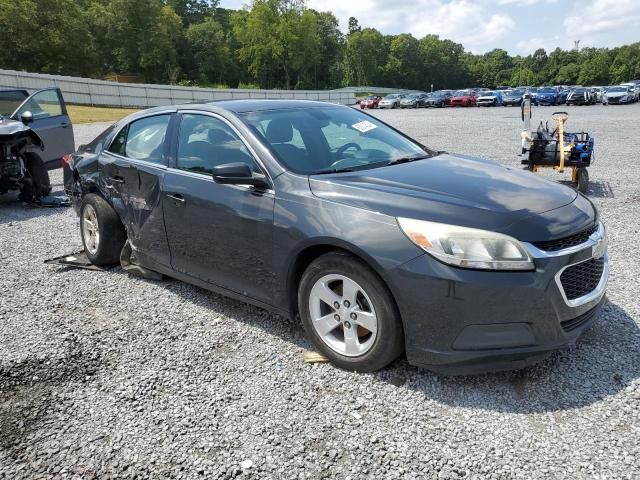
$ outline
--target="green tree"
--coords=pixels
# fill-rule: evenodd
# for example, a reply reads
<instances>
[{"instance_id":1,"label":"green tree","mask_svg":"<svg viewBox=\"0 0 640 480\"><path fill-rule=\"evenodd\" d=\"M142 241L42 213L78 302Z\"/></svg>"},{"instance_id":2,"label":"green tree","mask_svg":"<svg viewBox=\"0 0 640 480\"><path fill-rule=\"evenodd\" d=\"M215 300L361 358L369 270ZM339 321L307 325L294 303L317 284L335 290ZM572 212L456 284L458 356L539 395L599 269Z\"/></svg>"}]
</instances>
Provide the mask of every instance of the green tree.
<instances>
[{"instance_id":1,"label":"green tree","mask_svg":"<svg viewBox=\"0 0 640 480\"><path fill-rule=\"evenodd\" d=\"M207 83L213 80L221 84L224 80L224 76L225 68L230 56L225 39L225 34L220 24L211 17L202 23L193 24L189 26L186 32L186 38L190 47L196 69L199 75L199 80L203 83Z\"/></svg>"},{"instance_id":2,"label":"green tree","mask_svg":"<svg viewBox=\"0 0 640 480\"><path fill-rule=\"evenodd\" d=\"M575 63L570 63L561 67L555 77L554 81L558 84L569 85L573 85L577 83L580 72L580 67Z\"/></svg>"},{"instance_id":3,"label":"green tree","mask_svg":"<svg viewBox=\"0 0 640 480\"><path fill-rule=\"evenodd\" d=\"M81 75L95 74L96 69L96 56L85 12L86 2L70 0L0 0L0 63L5 67L48 73L61 73Z\"/></svg>"},{"instance_id":4,"label":"green tree","mask_svg":"<svg viewBox=\"0 0 640 480\"><path fill-rule=\"evenodd\" d=\"M423 79L422 70L423 64L419 42L416 38L409 34L402 34L392 38L389 47L389 53L385 67L385 77L389 86L417 89L423 88Z\"/></svg>"},{"instance_id":5,"label":"green tree","mask_svg":"<svg viewBox=\"0 0 640 480\"><path fill-rule=\"evenodd\" d=\"M197 24L205 22L208 18L212 16L216 9L219 3L219 0L166 0L167 5L171 6L176 13L182 20L184 26L188 27L193 24Z\"/></svg>"},{"instance_id":6,"label":"green tree","mask_svg":"<svg viewBox=\"0 0 640 480\"><path fill-rule=\"evenodd\" d=\"M353 32L347 36L345 55L345 83L351 85L358 85L362 86L378 84L382 77L383 68L387 61L387 50L384 38L381 33L374 29L370 28L366 28L359 31Z\"/></svg>"}]
</instances>

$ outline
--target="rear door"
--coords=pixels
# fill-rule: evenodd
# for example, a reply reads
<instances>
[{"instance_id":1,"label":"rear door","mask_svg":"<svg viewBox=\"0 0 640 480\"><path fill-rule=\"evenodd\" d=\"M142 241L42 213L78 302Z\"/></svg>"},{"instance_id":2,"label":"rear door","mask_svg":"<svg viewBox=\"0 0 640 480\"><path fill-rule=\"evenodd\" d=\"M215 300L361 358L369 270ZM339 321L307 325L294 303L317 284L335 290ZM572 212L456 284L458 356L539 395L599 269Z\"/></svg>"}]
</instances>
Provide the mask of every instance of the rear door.
<instances>
[{"instance_id":1,"label":"rear door","mask_svg":"<svg viewBox=\"0 0 640 480\"><path fill-rule=\"evenodd\" d=\"M12 118L19 120L25 112L30 111L33 117L33 121L30 126L42 139L44 143L44 152L38 152L48 169L53 169L61 167L60 160L64 155L75 152L75 147L73 129L61 92L58 88L51 88L37 91L27 98L13 113Z\"/></svg>"},{"instance_id":2,"label":"rear door","mask_svg":"<svg viewBox=\"0 0 640 480\"><path fill-rule=\"evenodd\" d=\"M161 197L161 187L168 164L168 141L172 118L172 112L153 114L134 120L117 132L107 150L101 154L100 165L103 190L126 227L128 238L137 256L146 263L156 263L166 266L170 265L169 249L164 227L163 208Z\"/></svg>"}]
</instances>

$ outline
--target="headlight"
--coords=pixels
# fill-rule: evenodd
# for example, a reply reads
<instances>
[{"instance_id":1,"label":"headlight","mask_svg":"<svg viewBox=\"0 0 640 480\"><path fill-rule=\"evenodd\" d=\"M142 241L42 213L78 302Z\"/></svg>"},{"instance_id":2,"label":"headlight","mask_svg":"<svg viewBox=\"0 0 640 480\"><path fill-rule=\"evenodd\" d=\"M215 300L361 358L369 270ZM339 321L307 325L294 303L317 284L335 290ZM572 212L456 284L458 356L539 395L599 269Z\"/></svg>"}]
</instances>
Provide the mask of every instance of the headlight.
<instances>
[{"instance_id":1,"label":"headlight","mask_svg":"<svg viewBox=\"0 0 640 480\"><path fill-rule=\"evenodd\" d=\"M442 262L459 267L474 269L499 270L533 270L535 266L529 254L518 240L503 234L477 229L438 223L405 218L397 218L398 222L402 230L412 242Z\"/></svg>"}]
</instances>

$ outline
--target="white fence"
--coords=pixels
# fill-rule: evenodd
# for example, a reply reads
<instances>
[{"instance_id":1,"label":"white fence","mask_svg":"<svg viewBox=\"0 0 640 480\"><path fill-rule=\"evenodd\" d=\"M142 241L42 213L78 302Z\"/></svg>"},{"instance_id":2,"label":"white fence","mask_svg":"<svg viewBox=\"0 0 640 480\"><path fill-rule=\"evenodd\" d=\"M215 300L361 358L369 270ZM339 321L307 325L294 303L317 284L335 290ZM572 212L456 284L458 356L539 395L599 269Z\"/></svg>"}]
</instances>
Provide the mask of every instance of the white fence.
<instances>
[{"instance_id":1,"label":"white fence","mask_svg":"<svg viewBox=\"0 0 640 480\"><path fill-rule=\"evenodd\" d=\"M242 99L282 99L313 100L344 104L354 104L356 100L353 90L328 90L324 91L302 90L216 89L162 85L121 83L76 77L32 73L0 69L0 87L21 88L31 91L51 87L60 88L67 103L86 105L142 108L172 104L179 104L199 102L203 103L215 100Z\"/></svg>"}]
</instances>

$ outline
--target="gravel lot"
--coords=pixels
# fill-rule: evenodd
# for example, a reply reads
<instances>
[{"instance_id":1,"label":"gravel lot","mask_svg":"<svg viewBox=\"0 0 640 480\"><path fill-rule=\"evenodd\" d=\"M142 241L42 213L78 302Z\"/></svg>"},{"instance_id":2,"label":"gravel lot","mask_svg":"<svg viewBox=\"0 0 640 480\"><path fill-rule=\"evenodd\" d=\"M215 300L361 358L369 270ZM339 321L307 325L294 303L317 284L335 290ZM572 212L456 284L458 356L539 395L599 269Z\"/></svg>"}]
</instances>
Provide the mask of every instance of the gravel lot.
<instances>
[{"instance_id":1,"label":"gravel lot","mask_svg":"<svg viewBox=\"0 0 640 480\"><path fill-rule=\"evenodd\" d=\"M10 197L0 202L0 478L310 478L439 479L640 478L640 307L637 276L640 269L640 250L635 246L640 232L640 175L638 167L640 104L630 106L570 108L569 129L584 129L597 136L597 162L591 169L591 196L600 208L609 231L611 267L609 301L604 315L578 345L524 371L469 377L444 378L408 365L403 359L380 373L365 375L344 372L327 365L304 365L301 352L310 347L297 324L261 310L175 281L153 282L132 277L118 269L105 273L44 266L42 260L81 248L78 221L70 209L24 209ZM519 165L519 110L511 108L386 111L374 113L434 148L489 157L508 164ZM105 125L76 126L77 145L92 139ZM554 108L538 108L533 114L539 119L549 117ZM60 171L52 173L56 191L61 191Z\"/></svg>"}]
</instances>

